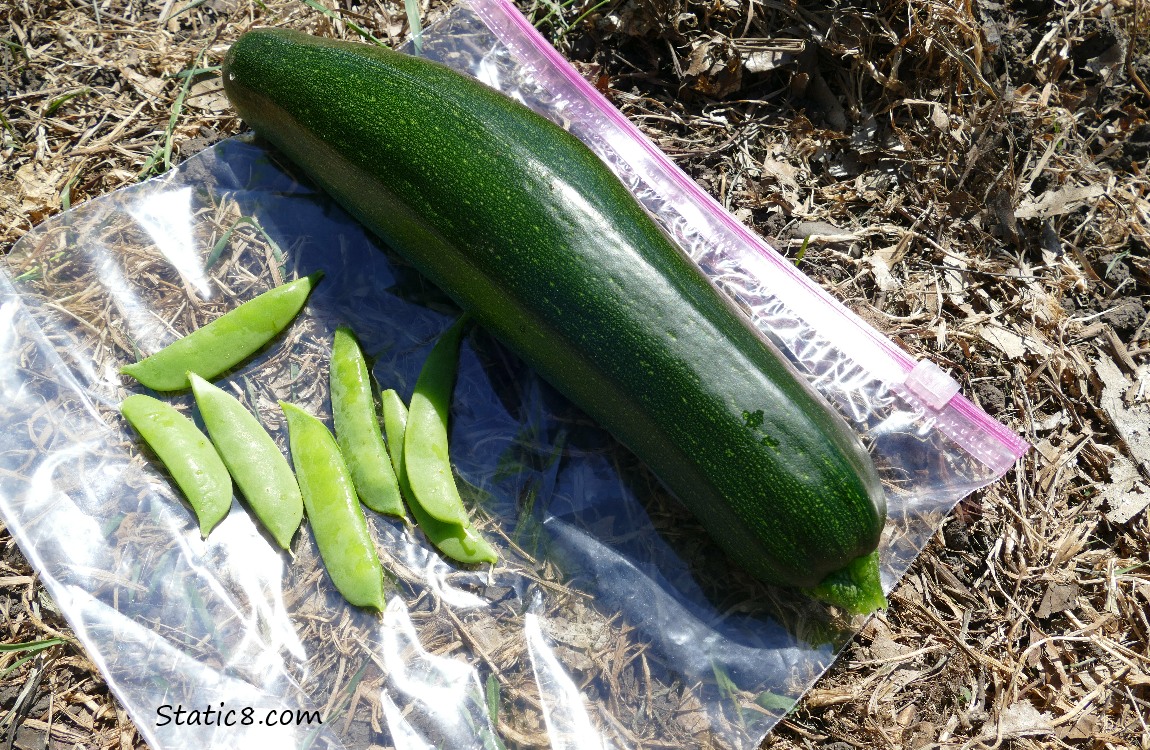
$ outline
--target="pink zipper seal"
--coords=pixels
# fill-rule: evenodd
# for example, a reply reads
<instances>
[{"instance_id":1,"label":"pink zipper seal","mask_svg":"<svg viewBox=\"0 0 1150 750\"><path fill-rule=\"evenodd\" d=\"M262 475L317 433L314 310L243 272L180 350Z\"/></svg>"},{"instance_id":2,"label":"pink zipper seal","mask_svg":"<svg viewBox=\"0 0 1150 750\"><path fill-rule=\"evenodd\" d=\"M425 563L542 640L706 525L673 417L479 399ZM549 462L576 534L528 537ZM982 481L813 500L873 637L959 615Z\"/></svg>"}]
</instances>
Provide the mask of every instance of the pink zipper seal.
<instances>
[{"instance_id":1,"label":"pink zipper seal","mask_svg":"<svg viewBox=\"0 0 1150 750\"><path fill-rule=\"evenodd\" d=\"M686 222L716 238L747 270L761 278L782 279L771 284L771 293L816 330L850 329L850 334L836 335L834 344L857 362L864 363L873 376L891 385L900 396L920 405L933 426L998 475L1005 473L1030 447L1027 442L961 395L957 382L930 361L917 361L839 302L705 192L593 86L585 80L508 0L469 0L469 7L521 64L531 71L533 79L553 95L553 104L565 126L600 156L611 153L607 162L630 187L640 181L674 207ZM631 174L621 174L614 164L622 160ZM541 113L556 120L554 111Z\"/></svg>"}]
</instances>

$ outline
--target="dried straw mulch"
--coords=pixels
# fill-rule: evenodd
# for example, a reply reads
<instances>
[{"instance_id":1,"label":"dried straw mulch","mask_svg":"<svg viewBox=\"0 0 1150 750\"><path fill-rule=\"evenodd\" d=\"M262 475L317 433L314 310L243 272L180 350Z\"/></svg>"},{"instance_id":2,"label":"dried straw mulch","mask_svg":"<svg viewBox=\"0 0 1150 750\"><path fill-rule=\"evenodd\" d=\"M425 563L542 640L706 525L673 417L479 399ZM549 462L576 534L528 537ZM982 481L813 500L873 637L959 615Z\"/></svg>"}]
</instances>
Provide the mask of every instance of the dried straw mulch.
<instances>
[{"instance_id":1,"label":"dried straw mulch","mask_svg":"<svg viewBox=\"0 0 1150 750\"><path fill-rule=\"evenodd\" d=\"M944 365L983 406L1036 445L1004 480L965 501L899 587L887 612L872 619L840 662L768 740L768 747L1150 747L1150 445L1150 236L1149 9L1143 0L1071 0L1055 5L1027 1L847 0L837 3L635 0L562 5L536 0L525 8L564 52L725 205L801 260L804 268L906 349ZM1 6L0 249L61 208L139 180L244 127L230 112L212 73L179 74L217 64L230 41L252 24L274 23L349 37L347 25L298 0L9 0ZM5 644L61 639L0 679L0 742L6 747L136 747L142 744L9 536L0 530L0 638ZM402 4L324 0L321 5L397 44L409 33ZM0 654L0 673L26 653Z\"/></svg>"}]
</instances>

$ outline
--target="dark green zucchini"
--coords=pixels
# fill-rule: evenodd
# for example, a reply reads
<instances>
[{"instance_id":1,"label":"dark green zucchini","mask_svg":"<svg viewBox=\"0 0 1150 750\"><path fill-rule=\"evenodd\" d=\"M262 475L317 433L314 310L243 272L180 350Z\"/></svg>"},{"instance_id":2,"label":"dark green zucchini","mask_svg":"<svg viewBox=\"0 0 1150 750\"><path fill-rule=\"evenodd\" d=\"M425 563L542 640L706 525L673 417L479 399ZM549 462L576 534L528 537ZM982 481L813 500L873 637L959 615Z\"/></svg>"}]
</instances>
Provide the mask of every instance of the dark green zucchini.
<instances>
[{"instance_id":1,"label":"dark green zucchini","mask_svg":"<svg viewBox=\"0 0 1150 750\"><path fill-rule=\"evenodd\" d=\"M246 122L283 152L352 213L637 455L699 517L713 537L741 567L771 583L817 589L849 610L869 609L882 600L873 557L885 519L885 500L871 460L848 425L819 397L663 232L605 165L576 138L516 102L445 66L377 47L326 40L284 30L257 30L244 35L227 53L223 71L225 92Z\"/></svg>"}]
</instances>

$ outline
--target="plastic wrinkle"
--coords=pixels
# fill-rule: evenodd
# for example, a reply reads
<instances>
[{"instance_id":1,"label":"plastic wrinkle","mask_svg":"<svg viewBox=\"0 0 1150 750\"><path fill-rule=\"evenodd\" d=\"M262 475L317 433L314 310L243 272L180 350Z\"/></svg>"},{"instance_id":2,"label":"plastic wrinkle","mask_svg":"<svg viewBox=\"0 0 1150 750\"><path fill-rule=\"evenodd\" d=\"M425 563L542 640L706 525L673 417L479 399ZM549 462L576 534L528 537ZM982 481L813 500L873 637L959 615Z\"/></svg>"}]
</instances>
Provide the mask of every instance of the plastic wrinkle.
<instances>
[{"instance_id":1,"label":"plastic wrinkle","mask_svg":"<svg viewBox=\"0 0 1150 750\"><path fill-rule=\"evenodd\" d=\"M397 715L387 717L390 725L403 728L398 732L393 727L393 735L416 738L427 747L480 747L477 738L493 734L490 718L469 696L482 694L475 672L467 664L446 656L441 656L428 652L422 644L408 610L401 600L392 598L387 605L381 630L381 649L383 662L391 678L395 696L420 703L427 714L435 715L435 728L441 734L437 741L431 741L431 733L416 726L417 719Z\"/></svg>"},{"instance_id":2,"label":"plastic wrinkle","mask_svg":"<svg viewBox=\"0 0 1150 750\"><path fill-rule=\"evenodd\" d=\"M556 658L554 645L544 636L538 615L528 612L524 619L524 632L535 680L539 686L543 704L543 717L549 737L554 739L551 747L557 750L600 750L604 745L590 718L584 698L561 662Z\"/></svg>"},{"instance_id":3,"label":"plastic wrinkle","mask_svg":"<svg viewBox=\"0 0 1150 750\"><path fill-rule=\"evenodd\" d=\"M337 325L353 328L379 385L408 400L428 351L458 313L447 298L271 153L244 138L222 141L164 175L74 207L27 233L0 263L0 515L152 750L258 747L496 748L500 746L753 748L829 666L860 626L795 591L767 587L732 567L687 512L636 459L479 327L464 338L448 424L451 465L470 517L501 555L496 566L454 566L402 520L370 513L367 524L388 576L383 616L347 605L326 576L306 523L287 554L275 548L240 501L204 542L193 513L117 412L122 399L143 389L116 370L306 268L327 274L288 333L217 382L268 423L281 451L287 447L276 403L285 398L319 416L330 413L326 356ZM423 34L422 53L481 79L572 129L601 155L702 270L850 423L875 459L887 493L889 519L879 551L884 590L890 591L962 496L999 479L1026 444L962 396L934 365L917 365L723 211L588 85L503 0L475 0L474 11L459 7ZM191 726L157 721L162 706L205 707L330 711L331 721L293 726ZM234 237L216 258L211 249L229 226ZM192 396L164 396L194 416Z\"/></svg>"}]
</instances>

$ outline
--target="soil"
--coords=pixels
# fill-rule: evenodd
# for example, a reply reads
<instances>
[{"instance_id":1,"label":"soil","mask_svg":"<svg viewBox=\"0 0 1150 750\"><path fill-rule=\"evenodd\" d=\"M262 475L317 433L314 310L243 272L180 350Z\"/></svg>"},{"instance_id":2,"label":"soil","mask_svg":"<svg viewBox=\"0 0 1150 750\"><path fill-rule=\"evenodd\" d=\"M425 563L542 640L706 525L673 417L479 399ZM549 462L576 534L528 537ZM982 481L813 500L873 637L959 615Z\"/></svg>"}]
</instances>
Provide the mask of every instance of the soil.
<instances>
[{"instance_id":1,"label":"soil","mask_svg":"<svg viewBox=\"0 0 1150 750\"><path fill-rule=\"evenodd\" d=\"M1146 0L1013 1L847 0L793 4L708 0L607 0L602 4L520 0L519 6L589 79L735 215L765 236L855 311L906 349L945 368L981 406L1035 446L1002 480L964 500L892 595L891 608L871 619L842 658L765 741L765 747L1150 748L1150 527L1146 510L1128 506L1150 492L1150 448L1137 441L1150 427L1150 22ZM167 0L11 0L0 7L0 251L61 209L152 175L245 127L219 98L212 71L190 73L195 94L184 99L181 71L218 64L229 43L251 25L270 24L353 38L350 20L393 45L411 35L402 3L359 0ZM136 748L144 745L7 532L0 529L0 642L14 645L61 639L9 671L24 652L0 653L0 742L6 747ZM425 25L444 13L441 2L422 5Z\"/></svg>"}]
</instances>

